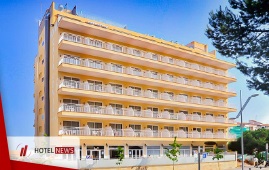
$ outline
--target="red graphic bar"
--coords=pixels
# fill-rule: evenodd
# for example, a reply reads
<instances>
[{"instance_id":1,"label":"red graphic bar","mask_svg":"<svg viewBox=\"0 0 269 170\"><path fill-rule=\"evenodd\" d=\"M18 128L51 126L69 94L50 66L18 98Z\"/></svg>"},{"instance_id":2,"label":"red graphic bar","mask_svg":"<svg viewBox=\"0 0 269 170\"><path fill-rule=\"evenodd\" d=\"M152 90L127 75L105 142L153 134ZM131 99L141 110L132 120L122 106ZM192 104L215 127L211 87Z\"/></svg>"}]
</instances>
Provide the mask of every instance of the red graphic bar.
<instances>
[{"instance_id":1,"label":"red graphic bar","mask_svg":"<svg viewBox=\"0 0 269 170\"><path fill-rule=\"evenodd\" d=\"M75 150L74 147L55 147L55 154L74 154Z\"/></svg>"}]
</instances>

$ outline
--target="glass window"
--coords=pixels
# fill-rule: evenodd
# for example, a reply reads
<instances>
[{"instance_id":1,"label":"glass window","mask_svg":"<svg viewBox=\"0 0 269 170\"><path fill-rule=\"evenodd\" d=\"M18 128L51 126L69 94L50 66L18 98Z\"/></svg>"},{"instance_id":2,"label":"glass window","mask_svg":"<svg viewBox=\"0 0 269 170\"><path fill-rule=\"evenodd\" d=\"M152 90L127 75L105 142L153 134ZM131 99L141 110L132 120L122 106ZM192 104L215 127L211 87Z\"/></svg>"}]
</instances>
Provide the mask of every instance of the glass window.
<instances>
[{"instance_id":1,"label":"glass window","mask_svg":"<svg viewBox=\"0 0 269 170\"><path fill-rule=\"evenodd\" d=\"M121 73L123 72L123 68L122 65L116 64L111 63L112 72L113 71Z\"/></svg>"},{"instance_id":2,"label":"glass window","mask_svg":"<svg viewBox=\"0 0 269 170\"><path fill-rule=\"evenodd\" d=\"M133 95L136 96L141 96L142 95L141 88L137 87L130 86L131 89L132 87L133 91Z\"/></svg>"},{"instance_id":3,"label":"glass window","mask_svg":"<svg viewBox=\"0 0 269 170\"><path fill-rule=\"evenodd\" d=\"M160 156L160 146L147 146L147 155L150 156Z\"/></svg>"},{"instance_id":4,"label":"glass window","mask_svg":"<svg viewBox=\"0 0 269 170\"><path fill-rule=\"evenodd\" d=\"M97 129L102 128L102 123L96 122L88 122L87 124L89 128Z\"/></svg>"},{"instance_id":5,"label":"glass window","mask_svg":"<svg viewBox=\"0 0 269 170\"><path fill-rule=\"evenodd\" d=\"M79 100L69 99L63 99L63 103L68 104L79 104Z\"/></svg>"},{"instance_id":6,"label":"glass window","mask_svg":"<svg viewBox=\"0 0 269 170\"><path fill-rule=\"evenodd\" d=\"M157 54L153 54L152 52L152 59L156 61L158 60L158 55Z\"/></svg>"},{"instance_id":7,"label":"glass window","mask_svg":"<svg viewBox=\"0 0 269 170\"><path fill-rule=\"evenodd\" d=\"M135 131L140 131L141 129L141 125L131 124L128 126L130 127Z\"/></svg>"},{"instance_id":8,"label":"glass window","mask_svg":"<svg viewBox=\"0 0 269 170\"><path fill-rule=\"evenodd\" d=\"M201 116L201 112L193 112L193 114L196 114Z\"/></svg>"},{"instance_id":9,"label":"glass window","mask_svg":"<svg viewBox=\"0 0 269 170\"><path fill-rule=\"evenodd\" d=\"M184 130L182 131L188 132L188 127L179 127L179 130Z\"/></svg>"},{"instance_id":10,"label":"glass window","mask_svg":"<svg viewBox=\"0 0 269 170\"><path fill-rule=\"evenodd\" d=\"M152 125L147 125L147 128L149 128L154 131L158 131L158 126Z\"/></svg>"},{"instance_id":11,"label":"glass window","mask_svg":"<svg viewBox=\"0 0 269 170\"><path fill-rule=\"evenodd\" d=\"M66 127L79 127L79 122L77 121L63 121L63 126Z\"/></svg>"},{"instance_id":12,"label":"glass window","mask_svg":"<svg viewBox=\"0 0 269 170\"><path fill-rule=\"evenodd\" d=\"M89 86L90 86L89 89L91 90L98 91L102 91L102 82L98 81L88 80Z\"/></svg>"},{"instance_id":13,"label":"glass window","mask_svg":"<svg viewBox=\"0 0 269 170\"><path fill-rule=\"evenodd\" d=\"M174 127L170 126L164 126L164 129L166 129L170 131L174 131Z\"/></svg>"},{"instance_id":14,"label":"glass window","mask_svg":"<svg viewBox=\"0 0 269 170\"><path fill-rule=\"evenodd\" d=\"M111 84L110 82L110 84L112 88L112 92L115 93L119 94L123 94L122 87L122 85L118 84Z\"/></svg>"},{"instance_id":15,"label":"glass window","mask_svg":"<svg viewBox=\"0 0 269 170\"><path fill-rule=\"evenodd\" d=\"M201 128L193 128L193 131L196 131L201 132Z\"/></svg>"},{"instance_id":16,"label":"glass window","mask_svg":"<svg viewBox=\"0 0 269 170\"><path fill-rule=\"evenodd\" d=\"M122 110L123 106L120 104L116 104L110 103L109 105L112 107L115 114L119 114L122 115L123 114Z\"/></svg>"},{"instance_id":17,"label":"glass window","mask_svg":"<svg viewBox=\"0 0 269 170\"><path fill-rule=\"evenodd\" d=\"M158 98L158 90L148 89L147 90L151 92L153 97L156 98Z\"/></svg>"}]
</instances>

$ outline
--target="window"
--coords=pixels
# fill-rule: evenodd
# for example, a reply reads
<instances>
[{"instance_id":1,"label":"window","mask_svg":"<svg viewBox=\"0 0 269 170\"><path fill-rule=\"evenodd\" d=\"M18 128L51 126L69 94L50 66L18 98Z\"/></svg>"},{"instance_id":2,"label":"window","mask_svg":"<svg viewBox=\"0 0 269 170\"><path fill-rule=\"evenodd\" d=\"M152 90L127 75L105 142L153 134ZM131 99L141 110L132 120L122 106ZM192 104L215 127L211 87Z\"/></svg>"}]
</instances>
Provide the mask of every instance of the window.
<instances>
[{"instance_id":1,"label":"window","mask_svg":"<svg viewBox=\"0 0 269 170\"><path fill-rule=\"evenodd\" d=\"M68 77L64 76L64 82L63 82L65 87L75 88L79 88L80 83L80 79L71 77Z\"/></svg>"},{"instance_id":2,"label":"window","mask_svg":"<svg viewBox=\"0 0 269 170\"><path fill-rule=\"evenodd\" d=\"M115 93L119 94L123 94L122 87L122 85L116 84L110 84L112 88L112 92Z\"/></svg>"},{"instance_id":3,"label":"window","mask_svg":"<svg viewBox=\"0 0 269 170\"><path fill-rule=\"evenodd\" d=\"M152 54L152 60L158 61L158 55L156 54Z\"/></svg>"},{"instance_id":4,"label":"window","mask_svg":"<svg viewBox=\"0 0 269 170\"><path fill-rule=\"evenodd\" d=\"M101 113L102 111L102 103L100 102L94 102L88 101L88 103L90 106L90 112L95 113Z\"/></svg>"},{"instance_id":5,"label":"window","mask_svg":"<svg viewBox=\"0 0 269 170\"><path fill-rule=\"evenodd\" d=\"M113 50L118 52L122 52L123 51L123 47L115 44L113 44L112 47Z\"/></svg>"},{"instance_id":6,"label":"window","mask_svg":"<svg viewBox=\"0 0 269 170\"><path fill-rule=\"evenodd\" d=\"M96 122L88 122L87 124L89 128L94 129L101 129L102 127L102 123Z\"/></svg>"},{"instance_id":7,"label":"window","mask_svg":"<svg viewBox=\"0 0 269 170\"><path fill-rule=\"evenodd\" d=\"M168 62L171 64L175 63L174 62L173 58L169 57L168 58Z\"/></svg>"},{"instance_id":8,"label":"window","mask_svg":"<svg viewBox=\"0 0 269 170\"><path fill-rule=\"evenodd\" d=\"M42 59L42 64L44 64L44 59Z\"/></svg>"},{"instance_id":9,"label":"window","mask_svg":"<svg viewBox=\"0 0 269 170\"><path fill-rule=\"evenodd\" d=\"M196 103L200 104L201 102L201 97L199 96L193 96L192 100L194 104L195 103Z\"/></svg>"},{"instance_id":10,"label":"window","mask_svg":"<svg viewBox=\"0 0 269 170\"><path fill-rule=\"evenodd\" d=\"M136 96L141 96L142 92L141 94L141 88L137 87L130 86L131 89L132 87L133 91L133 95Z\"/></svg>"},{"instance_id":11,"label":"window","mask_svg":"<svg viewBox=\"0 0 269 170\"><path fill-rule=\"evenodd\" d=\"M174 127L170 126L164 126L164 129L166 129L170 131L174 131Z\"/></svg>"},{"instance_id":12,"label":"window","mask_svg":"<svg viewBox=\"0 0 269 170\"><path fill-rule=\"evenodd\" d=\"M180 99L184 102L187 102L188 100L188 95L186 94L179 94Z\"/></svg>"},{"instance_id":13,"label":"window","mask_svg":"<svg viewBox=\"0 0 269 170\"><path fill-rule=\"evenodd\" d=\"M186 77L182 78L184 79L185 84L188 84L188 78L184 78Z\"/></svg>"},{"instance_id":14,"label":"window","mask_svg":"<svg viewBox=\"0 0 269 170\"><path fill-rule=\"evenodd\" d=\"M86 62L86 66L93 68L102 69L103 67L103 65L101 61L91 60L89 59L87 64Z\"/></svg>"},{"instance_id":15,"label":"window","mask_svg":"<svg viewBox=\"0 0 269 170\"><path fill-rule=\"evenodd\" d=\"M134 112L134 115L137 116L141 116L141 107L139 106L131 106L130 104L129 108L132 108Z\"/></svg>"},{"instance_id":16,"label":"window","mask_svg":"<svg viewBox=\"0 0 269 170\"><path fill-rule=\"evenodd\" d=\"M218 117L220 117L224 118L225 116L223 114L219 114Z\"/></svg>"},{"instance_id":17,"label":"window","mask_svg":"<svg viewBox=\"0 0 269 170\"><path fill-rule=\"evenodd\" d=\"M133 49L133 55L137 56L141 56L141 54L142 54L140 50Z\"/></svg>"},{"instance_id":18,"label":"window","mask_svg":"<svg viewBox=\"0 0 269 170\"><path fill-rule=\"evenodd\" d=\"M44 77L42 77L42 82L44 82Z\"/></svg>"},{"instance_id":19,"label":"window","mask_svg":"<svg viewBox=\"0 0 269 170\"><path fill-rule=\"evenodd\" d=\"M129 127L131 127L134 131L135 132L140 132L141 130L141 125L134 124L130 124Z\"/></svg>"},{"instance_id":20,"label":"window","mask_svg":"<svg viewBox=\"0 0 269 170\"><path fill-rule=\"evenodd\" d=\"M188 132L188 127L179 127L179 130L184 130L182 131Z\"/></svg>"},{"instance_id":21,"label":"window","mask_svg":"<svg viewBox=\"0 0 269 170\"><path fill-rule=\"evenodd\" d=\"M63 127L68 127L66 128L75 127L79 127L79 122L77 121L63 121Z\"/></svg>"},{"instance_id":22,"label":"window","mask_svg":"<svg viewBox=\"0 0 269 170\"><path fill-rule=\"evenodd\" d=\"M160 156L160 146L147 146L147 155L150 156Z\"/></svg>"},{"instance_id":23,"label":"window","mask_svg":"<svg viewBox=\"0 0 269 170\"><path fill-rule=\"evenodd\" d=\"M116 124L111 123L110 122L109 127L110 125L113 130L115 129L116 130L121 130L122 128L122 124Z\"/></svg>"},{"instance_id":24,"label":"window","mask_svg":"<svg viewBox=\"0 0 269 170\"><path fill-rule=\"evenodd\" d=\"M158 98L158 90L148 89L146 89L152 93L153 98Z\"/></svg>"},{"instance_id":25,"label":"window","mask_svg":"<svg viewBox=\"0 0 269 170\"><path fill-rule=\"evenodd\" d=\"M120 104L114 104L110 103L109 105L113 108L113 112L116 114L118 114L122 115L123 114L122 107L124 107Z\"/></svg>"},{"instance_id":26,"label":"window","mask_svg":"<svg viewBox=\"0 0 269 170\"><path fill-rule=\"evenodd\" d=\"M211 113L206 113L206 115L209 115L213 117L213 114Z\"/></svg>"},{"instance_id":27,"label":"window","mask_svg":"<svg viewBox=\"0 0 269 170\"><path fill-rule=\"evenodd\" d=\"M120 156L118 156L118 152L117 149L118 151L118 146L109 146L109 151L110 159L116 159ZM122 146L121 147L124 151L124 146ZM125 151L122 152L125 153Z\"/></svg>"},{"instance_id":28,"label":"window","mask_svg":"<svg viewBox=\"0 0 269 170\"><path fill-rule=\"evenodd\" d=\"M98 91L102 91L102 82L98 81L88 80L89 85L89 89L91 90Z\"/></svg>"},{"instance_id":29,"label":"window","mask_svg":"<svg viewBox=\"0 0 269 170\"><path fill-rule=\"evenodd\" d=\"M193 128L193 131L196 131L201 132L201 128Z\"/></svg>"},{"instance_id":30,"label":"window","mask_svg":"<svg viewBox=\"0 0 269 170\"><path fill-rule=\"evenodd\" d=\"M43 113L41 116L42 121L43 120L44 120L45 117Z\"/></svg>"},{"instance_id":31,"label":"window","mask_svg":"<svg viewBox=\"0 0 269 170\"><path fill-rule=\"evenodd\" d=\"M172 109L165 109L163 110L169 112L171 116L174 115L174 110Z\"/></svg>"},{"instance_id":32,"label":"window","mask_svg":"<svg viewBox=\"0 0 269 170\"><path fill-rule=\"evenodd\" d=\"M178 111L184 113L186 115L188 115L188 111L184 111L180 110L182 111Z\"/></svg>"},{"instance_id":33,"label":"window","mask_svg":"<svg viewBox=\"0 0 269 170\"><path fill-rule=\"evenodd\" d=\"M112 71L122 73L123 72L123 68L122 65L116 64L111 63L111 65Z\"/></svg>"},{"instance_id":34,"label":"window","mask_svg":"<svg viewBox=\"0 0 269 170\"><path fill-rule=\"evenodd\" d=\"M116 124L110 123L109 126L113 129L114 135L115 136L122 136L122 124Z\"/></svg>"},{"instance_id":35,"label":"window","mask_svg":"<svg viewBox=\"0 0 269 170\"><path fill-rule=\"evenodd\" d=\"M173 75L167 74L166 74L169 82L170 80L172 83L173 79Z\"/></svg>"},{"instance_id":36,"label":"window","mask_svg":"<svg viewBox=\"0 0 269 170\"><path fill-rule=\"evenodd\" d=\"M218 132L220 132L224 133L226 131L223 129L218 129Z\"/></svg>"},{"instance_id":37,"label":"window","mask_svg":"<svg viewBox=\"0 0 269 170\"><path fill-rule=\"evenodd\" d=\"M79 104L79 101L78 100L68 99L63 99L63 103L68 104Z\"/></svg>"},{"instance_id":38,"label":"window","mask_svg":"<svg viewBox=\"0 0 269 170\"><path fill-rule=\"evenodd\" d=\"M142 72L141 69L137 68L132 68L133 70L133 75L140 76L142 76Z\"/></svg>"},{"instance_id":39,"label":"window","mask_svg":"<svg viewBox=\"0 0 269 170\"><path fill-rule=\"evenodd\" d=\"M102 46L102 42L98 40L94 40L94 46L101 48Z\"/></svg>"},{"instance_id":40,"label":"window","mask_svg":"<svg viewBox=\"0 0 269 170\"><path fill-rule=\"evenodd\" d=\"M153 117L157 118L158 116L158 108L148 107L147 108L147 109L153 111Z\"/></svg>"},{"instance_id":41,"label":"window","mask_svg":"<svg viewBox=\"0 0 269 170\"><path fill-rule=\"evenodd\" d=\"M196 114L201 116L201 112L193 112L193 114Z\"/></svg>"},{"instance_id":42,"label":"window","mask_svg":"<svg viewBox=\"0 0 269 170\"><path fill-rule=\"evenodd\" d=\"M44 96L42 96L41 100L44 101Z\"/></svg>"},{"instance_id":43,"label":"window","mask_svg":"<svg viewBox=\"0 0 269 170\"><path fill-rule=\"evenodd\" d=\"M149 128L154 131L158 131L158 126L152 125L147 125L147 128Z\"/></svg>"},{"instance_id":44,"label":"window","mask_svg":"<svg viewBox=\"0 0 269 170\"><path fill-rule=\"evenodd\" d=\"M149 71L150 73L150 78L157 79L158 79L158 72L153 71Z\"/></svg>"},{"instance_id":45,"label":"window","mask_svg":"<svg viewBox=\"0 0 269 170\"><path fill-rule=\"evenodd\" d=\"M174 94L173 92L166 92L164 93L168 94L170 100L173 100Z\"/></svg>"},{"instance_id":46,"label":"window","mask_svg":"<svg viewBox=\"0 0 269 170\"><path fill-rule=\"evenodd\" d=\"M213 128L206 128L206 131L209 131L213 133Z\"/></svg>"}]
</instances>

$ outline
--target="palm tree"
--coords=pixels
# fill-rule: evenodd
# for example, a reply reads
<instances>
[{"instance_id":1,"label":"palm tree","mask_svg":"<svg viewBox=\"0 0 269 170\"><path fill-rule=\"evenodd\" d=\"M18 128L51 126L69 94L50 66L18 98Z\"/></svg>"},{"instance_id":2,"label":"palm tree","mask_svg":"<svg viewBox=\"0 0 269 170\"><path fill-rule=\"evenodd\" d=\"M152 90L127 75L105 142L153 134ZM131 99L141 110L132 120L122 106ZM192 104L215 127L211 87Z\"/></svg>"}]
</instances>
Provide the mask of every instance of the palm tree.
<instances>
[{"instance_id":1,"label":"palm tree","mask_svg":"<svg viewBox=\"0 0 269 170\"><path fill-rule=\"evenodd\" d=\"M166 155L172 162L173 160L173 170L174 170L174 163L178 161L178 157L180 154L180 149L182 145L177 143L176 138L175 136L174 141L172 144L168 144L172 147L172 149L168 149L167 147L166 151L167 149Z\"/></svg>"},{"instance_id":2,"label":"palm tree","mask_svg":"<svg viewBox=\"0 0 269 170\"><path fill-rule=\"evenodd\" d=\"M218 160L218 170L220 168L219 165L219 160L223 158L224 157L222 153L223 151L217 147L214 149L214 157L212 158L213 160L216 159Z\"/></svg>"}]
</instances>

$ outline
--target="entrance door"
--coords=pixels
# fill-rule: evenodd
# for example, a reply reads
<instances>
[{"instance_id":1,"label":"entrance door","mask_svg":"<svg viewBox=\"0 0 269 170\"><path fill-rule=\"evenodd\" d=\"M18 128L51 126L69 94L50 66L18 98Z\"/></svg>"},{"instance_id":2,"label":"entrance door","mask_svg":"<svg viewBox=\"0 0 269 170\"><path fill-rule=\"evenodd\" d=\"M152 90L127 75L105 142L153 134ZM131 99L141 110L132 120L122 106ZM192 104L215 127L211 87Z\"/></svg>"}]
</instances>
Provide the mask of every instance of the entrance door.
<instances>
[{"instance_id":1,"label":"entrance door","mask_svg":"<svg viewBox=\"0 0 269 170\"><path fill-rule=\"evenodd\" d=\"M95 160L99 160L101 157L100 150L91 150L91 154L89 155L92 155L94 161Z\"/></svg>"},{"instance_id":2,"label":"entrance door","mask_svg":"<svg viewBox=\"0 0 269 170\"><path fill-rule=\"evenodd\" d=\"M143 156L143 150L141 149L130 149L129 152L129 158L138 159Z\"/></svg>"}]
</instances>

